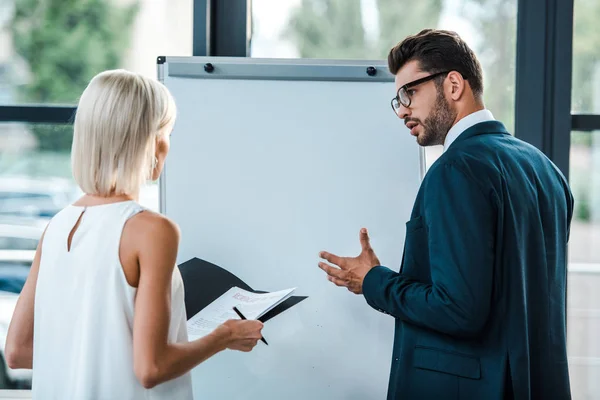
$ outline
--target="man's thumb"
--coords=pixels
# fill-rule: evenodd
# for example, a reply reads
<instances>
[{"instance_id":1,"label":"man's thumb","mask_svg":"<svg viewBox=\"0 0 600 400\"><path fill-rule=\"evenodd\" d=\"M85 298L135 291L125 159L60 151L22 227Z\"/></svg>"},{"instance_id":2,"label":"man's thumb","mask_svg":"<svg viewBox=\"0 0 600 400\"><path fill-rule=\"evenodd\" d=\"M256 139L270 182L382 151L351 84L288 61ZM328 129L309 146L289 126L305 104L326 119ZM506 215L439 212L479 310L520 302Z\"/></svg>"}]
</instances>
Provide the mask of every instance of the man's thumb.
<instances>
[{"instance_id":1,"label":"man's thumb","mask_svg":"<svg viewBox=\"0 0 600 400\"><path fill-rule=\"evenodd\" d=\"M367 229L363 227L360 231L359 238L361 245L363 251L368 250L370 250L370 242Z\"/></svg>"}]
</instances>

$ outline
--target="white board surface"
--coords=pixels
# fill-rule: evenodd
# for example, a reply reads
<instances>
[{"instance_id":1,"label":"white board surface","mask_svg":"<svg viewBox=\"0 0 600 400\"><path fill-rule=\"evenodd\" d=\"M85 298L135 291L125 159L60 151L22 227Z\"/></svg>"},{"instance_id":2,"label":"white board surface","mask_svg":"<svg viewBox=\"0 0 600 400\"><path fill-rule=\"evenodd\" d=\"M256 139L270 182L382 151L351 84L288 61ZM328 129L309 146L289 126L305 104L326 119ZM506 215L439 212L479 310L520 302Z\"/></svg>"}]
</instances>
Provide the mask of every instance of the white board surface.
<instances>
[{"instance_id":1,"label":"white board surface","mask_svg":"<svg viewBox=\"0 0 600 400\"><path fill-rule=\"evenodd\" d=\"M405 229L421 178L421 150L389 106L395 92L392 78L382 82L316 79L293 80L254 75L251 79L209 79L200 73L195 76L170 76L175 64L187 64L185 68L202 70L204 59L188 58L168 59L160 73L178 105L178 117L171 139L171 148L161 182L162 212L180 225L181 235L178 264L197 256L231 271L255 289L269 291L298 287L295 294L309 297L265 324L263 332L269 347L260 342L251 353L224 351L192 370L195 399L221 399L304 400L308 399L347 400L385 399L392 352L394 319L369 307L363 298L331 284L317 265L321 249L352 257L361 252L357 234L362 226L369 228L374 249L383 264L397 270L401 262ZM260 72L263 67L271 73L278 68L250 59L236 62ZM301 76L309 68L318 74L320 65L304 61L296 66ZM326 70L339 69L342 76L349 67L340 62ZM217 71L227 60L211 59ZM379 63L380 74L386 67Z\"/></svg>"}]
</instances>

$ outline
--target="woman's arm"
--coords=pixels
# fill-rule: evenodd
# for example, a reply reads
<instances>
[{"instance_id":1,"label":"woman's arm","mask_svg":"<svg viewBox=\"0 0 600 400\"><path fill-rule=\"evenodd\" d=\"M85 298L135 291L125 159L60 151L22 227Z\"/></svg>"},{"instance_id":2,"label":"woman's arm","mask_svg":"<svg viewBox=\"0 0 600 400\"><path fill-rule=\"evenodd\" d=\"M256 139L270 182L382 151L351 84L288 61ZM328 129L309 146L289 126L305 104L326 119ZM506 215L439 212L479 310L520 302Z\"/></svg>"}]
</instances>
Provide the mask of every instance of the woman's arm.
<instances>
[{"instance_id":1,"label":"woman's arm","mask_svg":"<svg viewBox=\"0 0 600 400\"><path fill-rule=\"evenodd\" d=\"M24 286L19 296L8 330L5 349L5 355L8 366L13 369L32 369L33 351L34 309L34 302L41 255L42 244L45 232L40 238L31 268Z\"/></svg>"},{"instance_id":2,"label":"woman's arm","mask_svg":"<svg viewBox=\"0 0 600 400\"><path fill-rule=\"evenodd\" d=\"M144 387L149 388L182 375L210 357L227 348L245 351L250 351L261 337L262 322L256 321L244 321L232 320L222 325L210 334L200 339L186 343L167 343L170 318L171 292L171 282L179 241L179 229L174 223L158 214L144 212L135 217L130 232L138 236L137 245L139 265L139 280L135 303L133 338L134 362L134 371L138 379Z\"/></svg>"}]
</instances>

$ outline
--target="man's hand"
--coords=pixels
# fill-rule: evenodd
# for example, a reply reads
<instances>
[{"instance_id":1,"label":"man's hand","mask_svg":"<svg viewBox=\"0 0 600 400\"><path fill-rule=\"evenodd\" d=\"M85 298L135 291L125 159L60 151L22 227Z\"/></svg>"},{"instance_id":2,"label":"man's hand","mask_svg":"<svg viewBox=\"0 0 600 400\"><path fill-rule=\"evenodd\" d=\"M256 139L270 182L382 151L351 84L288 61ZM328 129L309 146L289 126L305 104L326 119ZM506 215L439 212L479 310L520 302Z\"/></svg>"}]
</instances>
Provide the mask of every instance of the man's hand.
<instances>
[{"instance_id":1,"label":"man's hand","mask_svg":"<svg viewBox=\"0 0 600 400\"><path fill-rule=\"evenodd\" d=\"M361 294L364 277L374 267L381 264L370 245L368 233L366 229L362 228L359 235L362 250L359 256L353 258L349 257L341 257L324 251L320 253L320 257L340 268L336 268L324 262L319 262L319 267L327 273L328 279L336 285L345 287L350 291L356 294Z\"/></svg>"}]
</instances>

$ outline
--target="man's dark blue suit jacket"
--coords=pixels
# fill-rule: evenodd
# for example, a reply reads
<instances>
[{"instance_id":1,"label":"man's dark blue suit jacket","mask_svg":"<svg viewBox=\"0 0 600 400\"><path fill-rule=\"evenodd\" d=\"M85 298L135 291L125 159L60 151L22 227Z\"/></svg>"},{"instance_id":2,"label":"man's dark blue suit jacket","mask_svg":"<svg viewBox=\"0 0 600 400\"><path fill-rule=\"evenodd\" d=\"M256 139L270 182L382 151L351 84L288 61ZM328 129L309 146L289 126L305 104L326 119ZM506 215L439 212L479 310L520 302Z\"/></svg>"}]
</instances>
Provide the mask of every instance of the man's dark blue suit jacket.
<instances>
[{"instance_id":1,"label":"man's dark blue suit jacket","mask_svg":"<svg viewBox=\"0 0 600 400\"><path fill-rule=\"evenodd\" d=\"M567 362L565 313L567 246L574 199L565 178L550 160L534 147L511 136L500 122L490 121L477 124L462 133L428 171L420 187L410 219L406 224L406 238L400 274L383 266L374 267L364 278L363 293L369 305L396 318L396 328L388 393L388 399L463 399L467 400L524 399L570 399L570 387Z\"/></svg>"}]
</instances>

